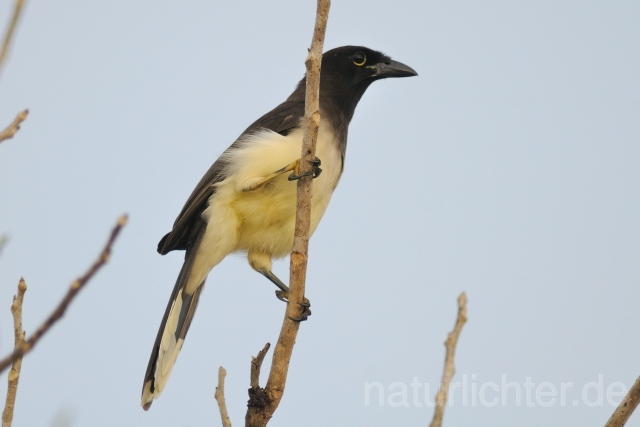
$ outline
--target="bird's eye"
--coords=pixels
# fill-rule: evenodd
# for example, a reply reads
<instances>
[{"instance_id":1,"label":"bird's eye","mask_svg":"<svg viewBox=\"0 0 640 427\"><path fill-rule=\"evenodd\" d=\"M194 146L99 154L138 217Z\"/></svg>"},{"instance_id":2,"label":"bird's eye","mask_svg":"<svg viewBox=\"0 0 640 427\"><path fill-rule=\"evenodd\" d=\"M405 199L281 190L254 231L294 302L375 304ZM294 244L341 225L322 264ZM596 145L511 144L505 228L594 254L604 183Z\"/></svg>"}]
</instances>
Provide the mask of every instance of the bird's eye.
<instances>
[{"instance_id":1,"label":"bird's eye","mask_svg":"<svg viewBox=\"0 0 640 427\"><path fill-rule=\"evenodd\" d=\"M366 56L363 52L359 51L355 53L354 53L352 57L353 63L358 66L363 66L366 62Z\"/></svg>"}]
</instances>

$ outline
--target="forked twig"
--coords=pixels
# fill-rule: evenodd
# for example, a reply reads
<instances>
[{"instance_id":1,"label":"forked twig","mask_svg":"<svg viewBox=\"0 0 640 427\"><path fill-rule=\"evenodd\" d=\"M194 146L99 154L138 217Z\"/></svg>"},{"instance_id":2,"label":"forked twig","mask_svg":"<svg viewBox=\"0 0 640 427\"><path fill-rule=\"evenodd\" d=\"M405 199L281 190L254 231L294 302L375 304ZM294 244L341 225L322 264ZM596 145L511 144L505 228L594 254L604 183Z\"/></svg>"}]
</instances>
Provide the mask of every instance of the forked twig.
<instances>
[{"instance_id":1,"label":"forked twig","mask_svg":"<svg viewBox=\"0 0 640 427\"><path fill-rule=\"evenodd\" d=\"M127 216L123 215L119 219L102 251L97 259L91 266L84 275L74 281L65 296L56 308L35 332L9 355L0 361L0 373L2 372L15 361L20 358L33 349L42 336L62 317L70 304L84 286L108 260L110 255L112 246L119 234L121 230L126 224L127 220Z\"/></svg>"},{"instance_id":2,"label":"forked twig","mask_svg":"<svg viewBox=\"0 0 640 427\"><path fill-rule=\"evenodd\" d=\"M287 307L279 337L275 347L269 376L265 389L251 388L250 393L254 390L263 391L266 399L255 399L251 395L245 421L246 427L264 427L272 417L279 404L284 392L289 365L300 322L293 320L300 315L300 307L304 300L306 268L307 264L310 221L311 193L312 177L304 176L297 182L297 202L294 240L290 263L290 288ZM315 26L311 46L305 63L306 67L305 124L303 128L303 140L300 165L300 176L310 172L315 155L315 147L320 119L319 106L319 92L320 70L324 39L331 0L318 0Z\"/></svg>"}]
</instances>

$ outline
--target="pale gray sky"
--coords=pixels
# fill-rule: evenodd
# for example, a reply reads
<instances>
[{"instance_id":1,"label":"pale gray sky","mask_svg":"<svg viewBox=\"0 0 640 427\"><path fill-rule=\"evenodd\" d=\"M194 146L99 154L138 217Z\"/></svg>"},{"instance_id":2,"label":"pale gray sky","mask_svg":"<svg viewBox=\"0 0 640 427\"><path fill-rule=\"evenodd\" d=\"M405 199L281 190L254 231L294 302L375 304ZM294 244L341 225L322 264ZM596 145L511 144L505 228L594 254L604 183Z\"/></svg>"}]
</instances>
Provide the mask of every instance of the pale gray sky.
<instances>
[{"instance_id":1,"label":"pale gray sky","mask_svg":"<svg viewBox=\"0 0 640 427\"><path fill-rule=\"evenodd\" d=\"M376 82L362 99L351 126L345 173L311 245L307 292L314 314L300 331L284 399L271 424L283 426L426 425L433 412L423 401L433 399L441 373L446 333L453 327L458 293L467 291L470 315L458 348L456 381L461 383L445 415L445 425L603 425L613 410L605 392L619 381L629 387L639 373L638 306L640 295L640 3L636 1L439 2L404 0L383 3L333 0L325 47L359 44L378 49L418 70L420 77ZM191 426L220 425L213 395L218 365L227 367L227 400L234 425L243 425L251 359L267 341L275 342L285 308L273 295L274 287L237 256L226 260L211 273L189 336L165 392L147 414L139 407L140 387L153 341L183 255L159 256L154 250L204 171L248 124L286 98L302 75L314 20L315 2L29 1L27 5L0 83L0 126L9 123L20 108L32 110L17 137L0 145L0 232L12 236L0 259L0 351L7 354L12 344L10 304L20 275L28 281L23 320L28 334L43 320L74 278L92 263L118 216L127 211L131 221L116 244L111 262L82 293L64 318L24 361L15 415L16 426L49 426L60 412L74 416L73 426ZM0 11L3 29L13 2L2 0ZM287 262L279 262L275 273L287 278ZM640 426L638 413L629 425Z\"/></svg>"}]
</instances>

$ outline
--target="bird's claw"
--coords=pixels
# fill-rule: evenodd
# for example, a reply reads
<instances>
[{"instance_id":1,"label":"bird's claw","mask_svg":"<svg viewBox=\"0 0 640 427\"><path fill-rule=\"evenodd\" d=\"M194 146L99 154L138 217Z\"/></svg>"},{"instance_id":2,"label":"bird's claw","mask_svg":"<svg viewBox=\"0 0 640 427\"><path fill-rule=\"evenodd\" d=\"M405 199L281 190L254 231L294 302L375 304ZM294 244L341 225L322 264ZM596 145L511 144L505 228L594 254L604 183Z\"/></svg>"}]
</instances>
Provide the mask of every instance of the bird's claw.
<instances>
[{"instance_id":1,"label":"bird's claw","mask_svg":"<svg viewBox=\"0 0 640 427\"><path fill-rule=\"evenodd\" d=\"M312 164L312 169L309 171L304 173L298 174L295 172L291 174L288 178L289 181L297 180L305 176L312 176L314 179L321 175L322 169L320 168L321 160L317 157L313 157L315 158L309 162Z\"/></svg>"},{"instance_id":2,"label":"bird's claw","mask_svg":"<svg viewBox=\"0 0 640 427\"><path fill-rule=\"evenodd\" d=\"M310 308L310 301L305 297L301 303L298 304L303 308L301 313L299 317L294 317L288 316L293 321L299 322L307 320L308 316L312 315ZM288 296L288 292L283 291L278 289L275 293L277 298L282 301L289 303Z\"/></svg>"},{"instance_id":3,"label":"bird's claw","mask_svg":"<svg viewBox=\"0 0 640 427\"><path fill-rule=\"evenodd\" d=\"M310 162L312 165L313 178L316 178L321 174L322 170L320 167L321 165L321 161L318 157L314 157Z\"/></svg>"},{"instance_id":4,"label":"bird's claw","mask_svg":"<svg viewBox=\"0 0 640 427\"><path fill-rule=\"evenodd\" d=\"M297 317L293 317L289 316L289 319L293 321L298 322L306 321L311 314L312 314L310 309L308 308L310 307L305 307L303 303L299 304L304 307L301 314Z\"/></svg>"}]
</instances>

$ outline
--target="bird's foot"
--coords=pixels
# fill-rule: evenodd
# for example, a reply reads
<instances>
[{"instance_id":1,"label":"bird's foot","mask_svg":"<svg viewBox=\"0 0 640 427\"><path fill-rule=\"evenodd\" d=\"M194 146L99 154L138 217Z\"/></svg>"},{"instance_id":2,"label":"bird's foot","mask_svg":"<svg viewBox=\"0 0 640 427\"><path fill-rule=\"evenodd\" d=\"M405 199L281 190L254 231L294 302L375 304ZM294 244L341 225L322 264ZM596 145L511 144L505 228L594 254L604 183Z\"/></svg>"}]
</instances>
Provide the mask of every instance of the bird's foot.
<instances>
[{"instance_id":1,"label":"bird's foot","mask_svg":"<svg viewBox=\"0 0 640 427\"><path fill-rule=\"evenodd\" d=\"M320 167L322 161L317 157L313 157L315 158L309 162L312 164L312 169L307 172L298 174L295 170L288 178L289 181L297 180L305 176L311 176L315 179L321 174L322 170Z\"/></svg>"},{"instance_id":2,"label":"bird's foot","mask_svg":"<svg viewBox=\"0 0 640 427\"><path fill-rule=\"evenodd\" d=\"M312 314L310 308L310 301L304 296L303 302L298 304L302 307L301 315L297 317L288 317L292 320L298 322L304 321ZM279 290L275 291L276 297L281 301L289 303L288 292L283 291Z\"/></svg>"}]
</instances>

